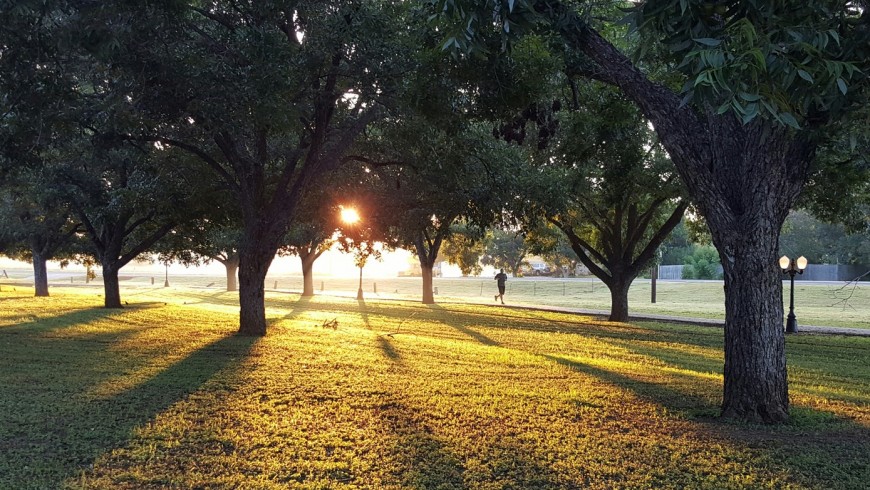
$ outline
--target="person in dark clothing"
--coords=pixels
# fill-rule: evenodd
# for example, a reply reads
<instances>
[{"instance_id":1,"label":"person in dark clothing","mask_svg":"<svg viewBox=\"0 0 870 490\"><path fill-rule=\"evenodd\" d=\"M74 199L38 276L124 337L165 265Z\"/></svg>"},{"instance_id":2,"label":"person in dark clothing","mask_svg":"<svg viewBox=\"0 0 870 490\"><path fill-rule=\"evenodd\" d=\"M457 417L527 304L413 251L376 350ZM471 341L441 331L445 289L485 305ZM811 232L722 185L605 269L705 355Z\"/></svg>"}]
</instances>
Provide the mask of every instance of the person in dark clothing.
<instances>
[{"instance_id":1,"label":"person in dark clothing","mask_svg":"<svg viewBox=\"0 0 870 490\"><path fill-rule=\"evenodd\" d=\"M501 303L504 304L503 296L504 296L506 284L507 276L504 272L504 269L501 269L499 273L494 278L497 282L499 294L495 295L495 301L501 299Z\"/></svg>"}]
</instances>

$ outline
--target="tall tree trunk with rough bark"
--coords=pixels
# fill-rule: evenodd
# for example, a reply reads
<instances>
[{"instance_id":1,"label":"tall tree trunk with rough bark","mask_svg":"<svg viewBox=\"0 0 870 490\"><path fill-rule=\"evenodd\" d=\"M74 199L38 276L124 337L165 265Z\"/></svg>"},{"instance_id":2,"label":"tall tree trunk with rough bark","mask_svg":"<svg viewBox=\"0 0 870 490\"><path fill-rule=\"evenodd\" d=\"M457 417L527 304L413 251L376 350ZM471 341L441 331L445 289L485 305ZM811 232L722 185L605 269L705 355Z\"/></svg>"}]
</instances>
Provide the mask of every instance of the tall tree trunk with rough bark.
<instances>
[{"instance_id":1,"label":"tall tree trunk with rough bark","mask_svg":"<svg viewBox=\"0 0 870 490\"><path fill-rule=\"evenodd\" d=\"M122 308L119 283L119 271L120 267L113 261L106 260L102 262L102 271L104 286L104 308Z\"/></svg>"},{"instance_id":2,"label":"tall tree trunk with rough bark","mask_svg":"<svg viewBox=\"0 0 870 490\"><path fill-rule=\"evenodd\" d=\"M790 129L776 123L756 119L744 125L732 113L715 114L712 109L695 108L681 103L681 97L671 90L648 79L631 61L563 4L539 2L540 11L548 16L568 43L588 56L598 66L594 78L616 86L641 109L654 126L695 203L706 220L723 265L726 289L725 361L722 417L778 424L788 420L788 392L780 284L775 256L778 245L778 234L789 210L799 196L817 145L810 133Z\"/></svg>"},{"instance_id":3,"label":"tall tree trunk with rough bark","mask_svg":"<svg viewBox=\"0 0 870 490\"><path fill-rule=\"evenodd\" d=\"M628 297L628 292L635 277L633 273L630 277L620 276L609 280L606 284L609 289L611 297L611 308L609 320L616 322L624 322L628 321L629 314Z\"/></svg>"},{"instance_id":4,"label":"tall tree trunk with rough bark","mask_svg":"<svg viewBox=\"0 0 870 490\"><path fill-rule=\"evenodd\" d=\"M265 278L278 246L274 248L266 246L257 245L255 249L249 252L243 248L240 252L239 279L240 322L239 335L264 336L266 332L265 303Z\"/></svg>"},{"instance_id":5,"label":"tall tree trunk with rough bark","mask_svg":"<svg viewBox=\"0 0 870 490\"><path fill-rule=\"evenodd\" d=\"M789 407L783 320L781 275L777 262L779 234L785 219L800 193L815 147L810 139L790 134L787 130L764 128L760 122L742 127L725 124L708 132L712 139L711 176L701 180L697 174L686 176L690 187L698 197L695 202L706 219L723 266L725 281L725 378L722 409L722 416L764 423L780 423L788 420Z\"/></svg>"},{"instance_id":6,"label":"tall tree trunk with rough bark","mask_svg":"<svg viewBox=\"0 0 870 490\"><path fill-rule=\"evenodd\" d=\"M49 297L49 289L47 271L47 258L42 254L33 249L32 254L32 261L34 273L34 281L35 297Z\"/></svg>"},{"instance_id":7,"label":"tall tree trunk with rough bark","mask_svg":"<svg viewBox=\"0 0 870 490\"><path fill-rule=\"evenodd\" d=\"M766 230L754 229L750 234L731 234L726 240L719 236L717 243L740 260L723 260L726 306L724 387L722 415L763 422L787 420L789 407L783 325L782 286L782 275L776 265L778 249L770 244L778 243L779 225L770 222Z\"/></svg>"}]
</instances>

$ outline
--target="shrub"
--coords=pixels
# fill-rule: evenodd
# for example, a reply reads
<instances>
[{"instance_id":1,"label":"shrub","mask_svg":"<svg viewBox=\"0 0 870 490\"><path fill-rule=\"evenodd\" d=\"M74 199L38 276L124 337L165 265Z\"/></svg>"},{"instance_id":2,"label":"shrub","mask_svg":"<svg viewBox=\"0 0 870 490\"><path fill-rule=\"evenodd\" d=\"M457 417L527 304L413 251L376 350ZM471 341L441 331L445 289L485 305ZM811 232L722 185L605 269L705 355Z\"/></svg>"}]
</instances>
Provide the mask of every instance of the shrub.
<instances>
[{"instance_id":1,"label":"shrub","mask_svg":"<svg viewBox=\"0 0 870 490\"><path fill-rule=\"evenodd\" d=\"M717 251L713 246L708 245L704 246L697 246L691 255L686 257L682 274L683 279L722 279L723 275L721 271L721 266Z\"/></svg>"}]
</instances>

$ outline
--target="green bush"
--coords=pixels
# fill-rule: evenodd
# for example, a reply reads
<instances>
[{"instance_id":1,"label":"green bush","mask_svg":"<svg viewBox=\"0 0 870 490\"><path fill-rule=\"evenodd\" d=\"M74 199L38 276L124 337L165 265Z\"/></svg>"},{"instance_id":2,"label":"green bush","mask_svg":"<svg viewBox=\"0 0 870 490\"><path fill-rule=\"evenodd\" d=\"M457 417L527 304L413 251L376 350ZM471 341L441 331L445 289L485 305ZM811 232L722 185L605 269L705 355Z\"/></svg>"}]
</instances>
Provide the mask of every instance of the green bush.
<instances>
[{"instance_id":1,"label":"green bush","mask_svg":"<svg viewBox=\"0 0 870 490\"><path fill-rule=\"evenodd\" d=\"M683 279L722 279L721 266L717 251L713 246L707 245L703 246L696 246L692 254L686 257L682 274Z\"/></svg>"}]
</instances>

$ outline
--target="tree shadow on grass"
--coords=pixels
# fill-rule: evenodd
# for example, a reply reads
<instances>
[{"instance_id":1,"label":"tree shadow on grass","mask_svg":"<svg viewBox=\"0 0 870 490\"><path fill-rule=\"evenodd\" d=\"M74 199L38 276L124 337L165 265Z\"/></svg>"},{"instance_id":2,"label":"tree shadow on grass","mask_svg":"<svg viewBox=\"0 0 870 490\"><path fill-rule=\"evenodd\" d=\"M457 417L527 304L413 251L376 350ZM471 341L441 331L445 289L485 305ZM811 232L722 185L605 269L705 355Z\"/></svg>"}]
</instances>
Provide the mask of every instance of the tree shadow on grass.
<instances>
[{"instance_id":1,"label":"tree shadow on grass","mask_svg":"<svg viewBox=\"0 0 870 490\"><path fill-rule=\"evenodd\" d=\"M273 318L269 319L269 325L271 326L281 321L292 321L299 317L304 313L311 310L312 297L300 296L296 301L286 302L290 309L291 310L279 318Z\"/></svg>"},{"instance_id":2,"label":"tree shadow on grass","mask_svg":"<svg viewBox=\"0 0 870 490\"><path fill-rule=\"evenodd\" d=\"M659 361L673 367L702 374L709 373L722 373L724 362L722 355L722 345L718 346L716 358L697 353L687 352L684 347L688 344L681 343L673 345L667 342L662 345L650 345L646 343L621 340L610 340L609 343L616 345L627 350ZM693 346L698 347L707 347L712 348L712 346ZM658 339L650 339L657 342L661 340Z\"/></svg>"},{"instance_id":3,"label":"tree shadow on grass","mask_svg":"<svg viewBox=\"0 0 870 490\"><path fill-rule=\"evenodd\" d=\"M258 338L238 336L227 336L194 350L181 360L167 367L151 378L113 396L104 398L83 395L83 386L72 386L62 383L35 390L20 385L10 399L5 395L0 397L7 409L30 410L26 412L0 414L0 447L4 448L5 467L0 476L0 487L9 488L33 487L42 488L60 488L67 479L77 476L101 455L124 444L131 436L132 429L149 421L176 402L182 400L222 371L235 369L247 356ZM82 349L78 356L73 355L83 342L73 339L51 339L53 349L66 352L69 357L55 369L74 369L76 365L85 364L95 353L94 348ZM121 356L106 356L108 376L123 372L125 359ZM31 359L36 364L49 360Z\"/></svg>"},{"instance_id":4,"label":"tree shadow on grass","mask_svg":"<svg viewBox=\"0 0 870 490\"><path fill-rule=\"evenodd\" d=\"M358 308L358 312L361 317L366 328L370 330L373 328L370 322L369 313L369 308L366 303L364 299L357 299Z\"/></svg>"},{"instance_id":5,"label":"tree shadow on grass","mask_svg":"<svg viewBox=\"0 0 870 490\"><path fill-rule=\"evenodd\" d=\"M670 376L664 379L662 383L654 383L640 380L581 362L558 356L548 355L543 355L544 358L570 368L576 371L589 375L613 385L631 392L643 399L673 411L710 413L711 410L718 409L717 405L713 404L706 398L671 387L675 376ZM692 378L690 383L698 383L697 378Z\"/></svg>"},{"instance_id":6,"label":"tree shadow on grass","mask_svg":"<svg viewBox=\"0 0 870 490\"><path fill-rule=\"evenodd\" d=\"M389 459L396 463L388 482L409 488L423 489L507 488L536 489L581 488L561 481L552 470L509 438L496 435L491 445L481 445L485 453L472 456L478 460L472 471L468 469L460 453L452 449L450 439L439 435L425 418L425 412L393 400L385 402L375 408L384 425L392 444L388 447Z\"/></svg>"},{"instance_id":7,"label":"tree shadow on grass","mask_svg":"<svg viewBox=\"0 0 870 490\"><path fill-rule=\"evenodd\" d=\"M12 312L0 314L0 325L5 321L14 321L7 326L0 326L0 332L33 335L41 334L87 324L97 320L108 319L121 315L124 311L123 309L108 309L100 307L67 310L64 314L48 316L42 316L32 313L18 313Z\"/></svg>"},{"instance_id":8,"label":"tree shadow on grass","mask_svg":"<svg viewBox=\"0 0 870 490\"><path fill-rule=\"evenodd\" d=\"M683 384L680 380L685 377L686 386L697 385L698 380L678 375L667 376L662 383L644 381L559 356L545 355L546 359L594 377L626 390L671 412L684 413L702 431L717 439L726 441L754 452L757 456L757 465L781 469L803 485L821 488L865 488L870 475L870 463L866 457L870 452L870 428L847 420L837 420L829 413L802 407L792 411L796 418L815 420L808 425L803 421L796 426L768 426L742 423L718 419L719 407L709 399L671 386ZM655 355L650 348L645 355Z\"/></svg>"},{"instance_id":9,"label":"tree shadow on grass","mask_svg":"<svg viewBox=\"0 0 870 490\"><path fill-rule=\"evenodd\" d=\"M227 306L239 306L239 300L238 291L228 291L222 290L206 295L202 296L197 299L190 299L185 301L184 304L189 305L193 305L206 303Z\"/></svg>"},{"instance_id":10,"label":"tree shadow on grass","mask_svg":"<svg viewBox=\"0 0 870 490\"><path fill-rule=\"evenodd\" d=\"M386 358L398 364L402 364L402 357L400 353L396 350L392 343L390 339L387 335L378 335L377 338L379 348Z\"/></svg>"},{"instance_id":11,"label":"tree shadow on grass","mask_svg":"<svg viewBox=\"0 0 870 490\"><path fill-rule=\"evenodd\" d=\"M500 346L500 344L487 336L468 327L466 320L467 316L462 314L455 313L437 304L431 304L427 307L432 311L438 313L437 317L446 325L468 336L482 344L488 346Z\"/></svg>"}]
</instances>

